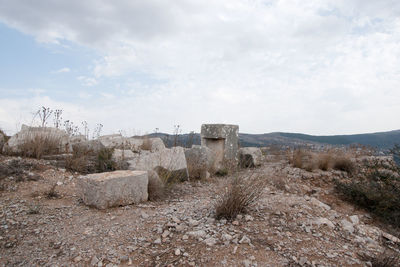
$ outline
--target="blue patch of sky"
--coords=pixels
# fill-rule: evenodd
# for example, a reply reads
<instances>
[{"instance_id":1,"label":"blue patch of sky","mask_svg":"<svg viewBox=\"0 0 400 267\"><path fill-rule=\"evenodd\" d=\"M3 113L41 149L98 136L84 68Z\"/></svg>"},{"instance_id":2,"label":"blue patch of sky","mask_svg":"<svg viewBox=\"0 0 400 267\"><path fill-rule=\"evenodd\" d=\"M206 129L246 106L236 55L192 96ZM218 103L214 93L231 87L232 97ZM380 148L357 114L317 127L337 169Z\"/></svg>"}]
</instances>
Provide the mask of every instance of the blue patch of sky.
<instances>
[{"instance_id":1,"label":"blue patch of sky","mask_svg":"<svg viewBox=\"0 0 400 267\"><path fill-rule=\"evenodd\" d=\"M1 75L0 88L1 97L30 97L38 94L37 88L45 91L40 94L49 96L56 100L67 100L79 101L80 95L99 96L102 92L118 95L136 95L145 94L157 89L162 84L167 83L167 80L159 79L148 73L137 71L133 71L127 74L116 77L98 78L98 84L91 86L85 86L82 81L78 80L78 76L93 77L92 68L95 61L101 59L101 55L93 49L82 46L63 40L59 40L59 44L39 43L31 36L22 33L5 25L0 22L0 71ZM69 68L70 72L63 72L57 73L56 71L64 68Z\"/></svg>"},{"instance_id":2,"label":"blue patch of sky","mask_svg":"<svg viewBox=\"0 0 400 267\"><path fill-rule=\"evenodd\" d=\"M42 89L46 90L46 95L57 97L61 91L61 97L69 96L73 96L72 92L82 87L81 82L76 79L77 76L84 75L88 75L90 71L88 67L98 56L94 51L81 46L76 45L66 41L61 41L61 44L50 44L38 43L32 36L26 35L14 29L9 28L4 24L0 23L0 72L2 77L0 81L0 89L2 93L2 97L23 96L29 96L32 92L27 89ZM71 72L57 73L54 72L63 68L69 68Z\"/></svg>"}]
</instances>

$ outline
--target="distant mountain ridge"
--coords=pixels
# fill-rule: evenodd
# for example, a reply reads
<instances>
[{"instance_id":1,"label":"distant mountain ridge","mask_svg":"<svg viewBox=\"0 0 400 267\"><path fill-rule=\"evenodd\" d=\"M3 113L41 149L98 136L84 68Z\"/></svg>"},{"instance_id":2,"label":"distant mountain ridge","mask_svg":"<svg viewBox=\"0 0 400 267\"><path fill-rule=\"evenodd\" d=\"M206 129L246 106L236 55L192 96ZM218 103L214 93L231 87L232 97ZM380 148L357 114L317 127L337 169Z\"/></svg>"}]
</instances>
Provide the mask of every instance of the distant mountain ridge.
<instances>
[{"instance_id":1,"label":"distant mountain ridge","mask_svg":"<svg viewBox=\"0 0 400 267\"><path fill-rule=\"evenodd\" d=\"M324 136L310 135L298 133L291 133L279 132L260 134L251 134L241 133L239 134L240 144L242 147L249 146L255 146L259 147L273 145L277 145L298 146L310 144L343 145L359 144L372 147L383 150L391 148L396 144L400 144L400 130L393 130L394 131L347 135L338 135ZM167 146L173 145L175 141L180 145L187 146L191 146L191 144L200 144L200 134L196 133L188 134L181 134L177 136L160 133L154 133L149 136L160 137L165 141Z\"/></svg>"}]
</instances>

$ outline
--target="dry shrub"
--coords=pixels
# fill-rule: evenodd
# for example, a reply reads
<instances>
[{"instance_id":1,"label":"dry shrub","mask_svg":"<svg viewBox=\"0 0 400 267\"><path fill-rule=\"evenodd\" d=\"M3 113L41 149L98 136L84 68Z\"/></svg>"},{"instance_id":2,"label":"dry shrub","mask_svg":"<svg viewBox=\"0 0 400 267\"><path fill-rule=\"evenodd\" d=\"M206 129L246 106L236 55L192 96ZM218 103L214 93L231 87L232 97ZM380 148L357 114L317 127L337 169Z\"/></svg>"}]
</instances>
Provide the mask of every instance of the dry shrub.
<instances>
[{"instance_id":1,"label":"dry shrub","mask_svg":"<svg viewBox=\"0 0 400 267\"><path fill-rule=\"evenodd\" d=\"M97 170L100 172L113 171L117 169L117 164L113 159L112 157L114 150L113 148L103 148L99 150L97 154Z\"/></svg>"},{"instance_id":2,"label":"dry shrub","mask_svg":"<svg viewBox=\"0 0 400 267\"><path fill-rule=\"evenodd\" d=\"M351 160L349 156L343 155L339 155L341 156L337 156L334 160L333 168L336 170L344 171L350 174L354 173L354 172L356 168L355 163Z\"/></svg>"},{"instance_id":3,"label":"dry shrub","mask_svg":"<svg viewBox=\"0 0 400 267\"><path fill-rule=\"evenodd\" d=\"M365 166L360 166L352 176L341 180L335 180L337 192L346 200L366 209L385 222L394 226L400 229L400 168L395 169L396 167L388 167L382 162L378 160L372 163L364 162Z\"/></svg>"},{"instance_id":4,"label":"dry shrub","mask_svg":"<svg viewBox=\"0 0 400 267\"><path fill-rule=\"evenodd\" d=\"M152 201L160 200L160 199L164 198L165 194L165 186L158 175L155 171L148 171L148 192L149 200Z\"/></svg>"},{"instance_id":5,"label":"dry shrub","mask_svg":"<svg viewBox=\"0 0 400 267\"><path fill-rule=\"evenodd\" d=\"M18 151L19 149L21 155L25 157L31 157L39 159L45 155L50 155L59 154L61 150L61 142L59 138L55 135L51 133L34 132L30 132L25 135L25 141L18 146Z\"/></svg>"},{"instance_id":6,"label":"dry shrub","mask_svg":"<svg viewBox=\"0 0 400 267\"><path fill-rule=\"evenodd\" d=\"M317 160L316 160L318 168L324 171L326 171L331 168L332 168L333 162L333 157L332 153L328 151L329 152L319 153L317 156Z\"/></svg>"},{"instance_id":7,"label":"dry shrub","mask_svg":"<svg viewBox=\"0 0 400 267\"><path fill-rule=\"evenodd\" d=\"M315 158L312 152L307 150L301 149L297 149L292 152L292 153L289 158L289 163L291 163L294 167L299 168L306 169L304 170L310 171L315 170L316 166Z\"/></svg>"},{"instance_id":8,"label":"dry shrub","mask_svg":"<svg viewBox=\"0 0 400 267\"><path fill-rule=\"evenodd\" d=\"M189 174L190 178L201 179L205 179L207 175L208 169L206 165L206 164L200 162L196 162L188 160L187 161L187 167Z\"/></svg>"},{"instance_id":9,"label":"dry shrub","mask_svg":"<svg viewBox=\"0 0 400 267\"><path fill-rule=\"evenodd\" d=\"M246 212L247 208L252 204L258 200L261 195L266 183L266 181L263 177L259 176L253 176L245 178L234 177L226 189L218 198L215 204L215 210L217 219L225 218L231 220L235 218L238 214Z\"/></svg>"},{"instance_id":10,"label":"dry shrub","mask_svg":"<svg viewBox=\"0 0 400 267\"><path fill-rule=\"evenodd\" d=\"M59 193L56 190L56 188L57 184L54 184L45 194L46 198L49 199L57 199L61 197Z\"/></svg>"},{"instance_id":11,"label":"dry shrub","mask_svg":"<svg viewBox=\"0 0 400 267\"><path fill-rule=\"evenodd\" d=\"M86 174L95 172L95 167L93 162L94 154L93 150L90 149L86 146L75 145L73 148L73 152L72 156L66 159L66 169L77 172Z\"/></svg>"}]
</instances>

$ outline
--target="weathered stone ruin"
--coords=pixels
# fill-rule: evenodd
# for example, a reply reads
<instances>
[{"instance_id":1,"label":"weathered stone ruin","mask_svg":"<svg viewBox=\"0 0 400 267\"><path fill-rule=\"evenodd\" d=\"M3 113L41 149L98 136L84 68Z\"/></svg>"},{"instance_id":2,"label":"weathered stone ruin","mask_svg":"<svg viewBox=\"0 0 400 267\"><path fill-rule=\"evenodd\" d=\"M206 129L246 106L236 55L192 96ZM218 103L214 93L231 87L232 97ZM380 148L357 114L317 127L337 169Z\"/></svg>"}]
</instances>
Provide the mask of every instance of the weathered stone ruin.
<instances>
[{"instance_id":1,"label":"weathered stone ruin","mask_svg":"<svg viewBox=\"0 0 400 267\"><path fill-rule=\"evenodd\" d=\"M185 150L185 154L189 175L190 178L202 179L209 178L210 174L214 173L214 166L215 158L214 151L209 148L205 146L194 145L190 148Z\"/></svg>"},{"instance_id":2,"label":"weathered stone ruin","mask_svg":"<svg viewBox=\"0 0 400 267\"><path fill-rule=\"evenodd\" d=\"M209 148L215 153L214 169L218 170L223 167L224 162L237 162L238 158L239 140L239 125L217 124L203 124L201 127L201 145Z\"/></svg>"},{"instance_id":3,"label":"weathered stone ruin","mask_svg":"<svg viewBox=\"0 0 400 267\"><path fill-rule=\"evenodd\" d=\"M148 175L147 171L135 171L125 170L123 171L118 171L92 174L80 177L77 184L78 192L83 201L86 205L95 207L99 209L104 209L116 206L134 204L148 200Z\"/></svg>"}]
</instances>

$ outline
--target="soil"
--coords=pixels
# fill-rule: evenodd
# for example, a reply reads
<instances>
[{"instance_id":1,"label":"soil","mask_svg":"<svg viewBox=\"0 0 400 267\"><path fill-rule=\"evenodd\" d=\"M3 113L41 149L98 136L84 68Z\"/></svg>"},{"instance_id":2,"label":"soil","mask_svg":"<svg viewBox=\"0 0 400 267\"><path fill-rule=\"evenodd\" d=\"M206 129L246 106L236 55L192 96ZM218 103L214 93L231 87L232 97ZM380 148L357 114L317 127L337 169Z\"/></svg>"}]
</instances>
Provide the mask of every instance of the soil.
<instances>
[{"instance_id":1,"label":"soil","mask_svg":"<svg viewBox=\"0 0 400 267\"><path fill-rule=\"evenodd\" d=\"M85 206L77 195L76 181L80 175L54 166L49 161L0 156L0 204L0 266L220 266L370 266L365 257L376 255L388 249L399 252L399 247L392 241L382 238L382 233L387 234L391 229L379 223L367 212L341 200L333 190L333 179L345 176L345 172L333 171L319 171L309 172L292 167L284 160L268 160L259 168L243 170L236 174L240 176L261 175L268 181L261 198L244 214L232 221L214 219L214 203L232 177L212 177L205 181L192 181L176 184L170 189L165 200L100 210ZM347 219L348 224L342 222ZM357 218L359 222L351 219Z\"/></svg>"}]
</instances>

